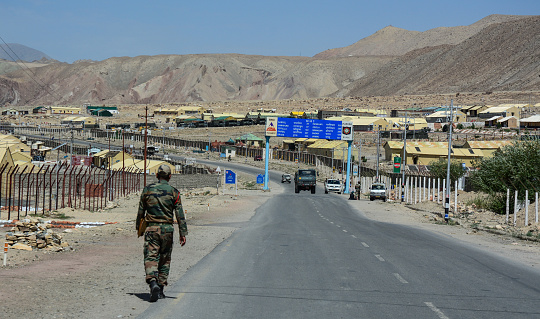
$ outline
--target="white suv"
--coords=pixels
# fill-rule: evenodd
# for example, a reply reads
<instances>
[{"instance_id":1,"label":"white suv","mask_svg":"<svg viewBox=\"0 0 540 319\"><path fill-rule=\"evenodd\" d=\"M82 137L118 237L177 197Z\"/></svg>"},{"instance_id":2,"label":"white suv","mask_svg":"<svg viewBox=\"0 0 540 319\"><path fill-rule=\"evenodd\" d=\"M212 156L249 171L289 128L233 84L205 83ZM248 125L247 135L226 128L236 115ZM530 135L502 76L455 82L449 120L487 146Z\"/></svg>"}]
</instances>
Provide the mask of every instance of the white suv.
<instances>
[{"instance_id":1,"label":"white suv","mask_svg":"<svg viewBox=\"0 0 540 319\"><path fill-rule=\"evenodd\" d=\"M340 195L343 191L343 186L340 180L336 179L327 179L325 182L325 192L326 194L330 192L336 192Z\"/></svg>"},{"instance_id":2,"label":"white suv","mask_svg":"<svg viewBox=\"0 0 540 319\"><path fill-rule=\"evenodd\" d=\"M386 202L386 185L383 183L373 183L370 188L370 200L372 201L375 199L381 199Z\"/></svg>"}]
</instances>

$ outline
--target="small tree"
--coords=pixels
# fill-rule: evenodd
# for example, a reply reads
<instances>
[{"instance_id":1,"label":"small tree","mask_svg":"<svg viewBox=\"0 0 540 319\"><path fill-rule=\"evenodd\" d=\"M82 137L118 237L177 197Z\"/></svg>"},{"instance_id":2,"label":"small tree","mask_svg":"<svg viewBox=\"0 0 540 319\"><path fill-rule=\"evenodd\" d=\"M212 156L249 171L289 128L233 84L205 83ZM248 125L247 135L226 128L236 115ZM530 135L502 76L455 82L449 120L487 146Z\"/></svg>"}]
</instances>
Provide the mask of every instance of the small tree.
<instances>
[{"instance_id":1,"label":"small tree","mask_svg":"<svg viewBox=\"0 0 540 319\"><path fill-rule=\"evenodd\" d=\"M493 199L491 209L499 213L504 213L506 204L506 193L507 189L511 189L511 196L514 197L514 191L518 189L519 195L519 199L524 199L526 189L531 193L540 191L540 141L536 140L531 140L527 141L517 141L512 145L504 147L500 150L495 152L492 157L484 158L472 164L479 169L471 176L471 180L474 187L479 190L490 195ZM511 200L512 207L515 200Z\"/></svg>"},{"instance_id":2,"label":"small tree","mask_svg":"<svg viewBox=\"0 0 540 319\"><path fill-rule=\"evenodd\" d=\"M441 180L446 179L447 175L447 167L448 159L441 159L437 161L430 162L429 167L431 174L434 178L440 178ZM465 174L465 170L463 169L462 165L459 161L455 160L451 160L450 165L450 173L451 187L453 187L455 181L461 177Z\"/></svg>"}]
</instances>

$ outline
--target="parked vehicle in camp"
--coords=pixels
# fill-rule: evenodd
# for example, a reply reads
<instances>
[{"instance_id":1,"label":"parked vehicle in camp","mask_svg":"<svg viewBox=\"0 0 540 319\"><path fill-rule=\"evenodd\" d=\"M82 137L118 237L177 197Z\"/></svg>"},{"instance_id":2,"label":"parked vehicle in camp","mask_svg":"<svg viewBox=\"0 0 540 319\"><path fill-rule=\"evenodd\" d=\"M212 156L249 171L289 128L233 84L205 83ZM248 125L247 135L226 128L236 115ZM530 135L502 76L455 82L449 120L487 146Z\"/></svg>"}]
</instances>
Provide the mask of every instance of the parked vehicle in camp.
<instances>
[{"instance_id":1,"label":"parked vehicle in camp","mask_svg":"<svg viewBox=\"0 0 540 319\"><path fill-rule=\"evenodd\" d=\"M370 200L372 201L375 199L381 199L386 202L386 185L383 183L373 183L370 188Z\"/></svg>"}]
</instances>

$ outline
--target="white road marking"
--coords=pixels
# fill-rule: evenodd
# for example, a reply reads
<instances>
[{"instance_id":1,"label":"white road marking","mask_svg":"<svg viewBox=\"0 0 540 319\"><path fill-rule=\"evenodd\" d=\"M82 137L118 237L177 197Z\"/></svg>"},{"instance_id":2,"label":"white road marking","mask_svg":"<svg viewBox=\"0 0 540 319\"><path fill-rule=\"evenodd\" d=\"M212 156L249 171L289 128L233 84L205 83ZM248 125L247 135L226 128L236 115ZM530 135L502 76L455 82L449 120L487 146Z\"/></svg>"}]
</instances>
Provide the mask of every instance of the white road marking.
<instances>
[{"instance_id":1,"label":"white road marking","mask_svg":"<svg viewBox=\"0 0 540 319\"><path fill-rule=\"evenodd\" d=\"M364 247L369 248L369 245L366 243L365 242L361 242L361 243Z\"/></svg>"},{"instance_id":2,"label":"white road marking","mask_svg":"<svg viewBox=\"0 0 540 319\"><path fill-rule=\"evenodd\" d=\"M435 312L440 319L449 319L443 312L433 305L433 303L429 302L425 302L426 306L427 306L434 312Z\"/></svg>"},{"instance_id":3,"label":"white road marking","mask_svg":"<svg viewBox=\"0 0 540 319\"><path fill-rule=\"evenodd\" d=\"M354 235L350 235L354 238L358 238Z\"/></svg>"},{"instance_id":4,"label":"white road marking","mask_svg":"<svg viewBox=\"0 0 540 319\"><path fill-rule=\"evenodd\" d=\"M383 258L379 255L375 255L376 258L382 262L386 261L383 259L385 258Z\"/></svg>"},{"instance_id":5,"label":"white road marking","mask_svg":"<svg viewBox=\"0 0 540 319\"><path fill-rule=\"evenodd\" d=\"M343 232L347 233L347 230L343 230Z\"/></svg>"},{"instance_id":6,"label":"white road marking","mask_svg":"<svg viewBox=\"0 0 540 319\"><path fill-rule=\"evenodd\" d=\"M332 224L334 224L334 222L329 222Z\"/></svg>"},{"instance_id":7,"label":"white road marking","mask_svg":"<svg viewBox=\"0 0 540 319\"><path fill-rule=\"evenodd\" d=\"M335 225L339 228L342 226L339 225Z\"/></svg>"},{"instance_id":8,"label":"white road marking","mask_svg":"<svg viewBox=\"0 0 540 319\"><path fill-rule=\"evenodd\" d=\"M408 284L408 282L401 276L397 273L392 274L402 283L404 284Z\"/></svg>"}]
</instances>

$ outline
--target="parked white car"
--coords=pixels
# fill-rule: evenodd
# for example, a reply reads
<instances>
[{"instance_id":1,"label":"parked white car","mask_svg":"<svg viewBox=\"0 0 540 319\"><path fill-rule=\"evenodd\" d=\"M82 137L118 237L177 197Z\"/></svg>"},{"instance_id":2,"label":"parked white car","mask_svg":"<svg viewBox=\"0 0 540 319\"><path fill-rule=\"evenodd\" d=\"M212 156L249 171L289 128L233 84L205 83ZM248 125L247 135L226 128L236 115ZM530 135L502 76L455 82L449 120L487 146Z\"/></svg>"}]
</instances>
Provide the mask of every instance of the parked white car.
<instances>
[{"instance_id":1,"label":"parked white car","mask_svg":"<svg viewBox=\"0 0 540 319\"><path fill-rule=\"evenodd\" d=\"M325 188L325 192L326 194L330 192L336 192L340 195L343 191L343 185L340 180L336 179L327 179L324 184Z\"/></svg>"},{"instance_id":2,"label":"parked white car","mask_svg":"<svg viewBox=\"0 0 540 319\"><path fill-rule=\"evenodd\" d=\"M386 193L386 185L383 183L375 183L371 185L370 190L370 200L372 201L375 199L380 199L384 201L386 201L387 198Z\"/></svg>"}]
</instances>

